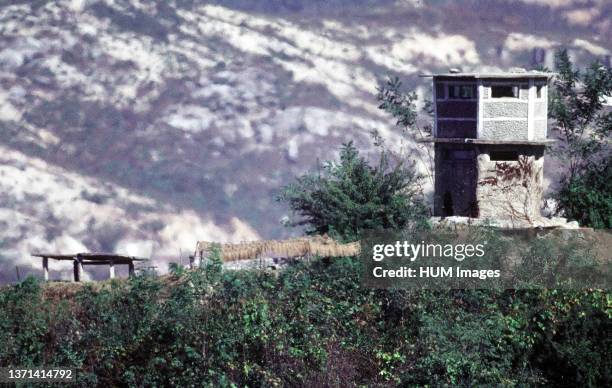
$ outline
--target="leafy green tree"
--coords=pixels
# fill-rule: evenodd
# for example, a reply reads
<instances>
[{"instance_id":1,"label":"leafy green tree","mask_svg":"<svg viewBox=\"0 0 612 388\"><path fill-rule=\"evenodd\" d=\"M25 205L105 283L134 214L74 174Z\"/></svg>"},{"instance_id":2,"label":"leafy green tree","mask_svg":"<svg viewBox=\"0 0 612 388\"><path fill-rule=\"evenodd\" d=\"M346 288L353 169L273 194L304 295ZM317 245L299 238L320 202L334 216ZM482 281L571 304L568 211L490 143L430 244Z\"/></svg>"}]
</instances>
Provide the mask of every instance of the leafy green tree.
<instances>
[{"instance_id":1,"label":"leafy green tree","mask_svg":"<svg viewBox=\"0 0 612 388\"><path fill-rule=\"evenodd\" d=\"M564 143L558 153L567 166L567 171L561 180L559 189L556 195L560 208L566 216L577 220L582 224L599 228L612 228L612 194L611 185L612 153L610 147L610 139L612 128L612 112L604 107L605 98L612 96L612 69L606 67L597 61L582 72L574 68L566 50L562 50L556 53L555 67L558 74L553 85L550 102L550 116L554 121L554 128L559 134Z\"/></svg>"},{"instance_id":2,"label":"leafy green tree","mask_svg":"<svg viewBox=\"0 0 612 388\"><path fill-rule=\"evenodd\" d=\"M341 147L339 162L331 161L325 162L316 173L311 173L297 178L295 182L283 188L278 200L287 202L292 210L302 218L293 225L307 225L307 234L328 234L343 240L357 240L364 230L398 228L404 227L411 221L415 220L424 222L425 210L420 183L422 178L415 171L413 165L406 165L400 161L392 164L388 151L382 150L377 166L371 166L365 158L361 156L353 143L349 142Z\"/></svg>"},{"instance_id":3,"label":"leafy green tree","mask_svg":"<svg viewBox=\"0 0 612 388\"><path fill-rule=\"evenodd\" d=\"M389 76L384 82L381 82L377 88L377 93L376 98L379 104L378 108L385 112L395 119L395 125L401 129L403 134L415 144L419 152L413 153L423 164L428 170L427 177L433 182L434 159L433 150L430 144L420 143L416 140L422 139L432 132L432 125L428 124L423 126L419 126L417 120L418 116L416 104L418 97L415 91L404 91L401 82L398 77L393 77ZM429 100L424 101L423 111L433 120L434 112L433 103ZM413 150L411 146L411 154Z\"/></svg>"},{"instance_id":4,"label":"leafy green tree","mask_svg":"<svg viewBox=\"0 0 612 388\"><path fill-rule=\"evenodd\" d=\"M388 77L386 81L377 87L377 95L376 97L379 102L378 108L386 112L396 119L396 125L406 130L414 127L417 121L416 102L418 98L415 92L406 93L402 91L402 82L396 77Z\"/></svg>"}]
</instances>

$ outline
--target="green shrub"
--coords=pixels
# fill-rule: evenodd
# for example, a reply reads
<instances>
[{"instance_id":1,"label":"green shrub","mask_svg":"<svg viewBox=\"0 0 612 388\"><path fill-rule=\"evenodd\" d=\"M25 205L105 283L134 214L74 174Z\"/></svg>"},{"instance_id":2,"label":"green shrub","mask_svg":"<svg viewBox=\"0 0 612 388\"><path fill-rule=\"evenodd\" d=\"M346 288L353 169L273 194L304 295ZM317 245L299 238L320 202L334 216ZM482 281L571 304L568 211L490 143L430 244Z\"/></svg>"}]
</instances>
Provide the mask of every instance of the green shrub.
<instances>
[{"instance_id":1,"label":"green shrub","mask_svg":"<svg viewBox=\"0 0 612 388\"><path fill-rule=\"evenodd\" d=\"M592 226L593 228L612 229L612 155L598 163L592 163L582 169L580 173L573 176L568 176L562 181L557 194L558 204L564 211L564 215L569 218L577 221L582 225Z\"/></svg>"},{"instance_id":2,"label":"green shrub","mask_svg":"<svg viewBox=\"0 0 612 388\"><path fill-rule=\"evenodd\" d=\"M414 220L425 222L425 209L419 183L421 179L414 169L413 165L408 166L399 161L392 165L389 152L382 150L377 166L371 166L350 141L341 148L339 162L329 161L323 164L319 172L296 178L296 182L285 187L277 199L288 203L291 209L302 218L295 225L307 225L306 233L329 234L341 240L357 240L364 230L389 229L401 229Z\"/></svg>"}]
</instances>

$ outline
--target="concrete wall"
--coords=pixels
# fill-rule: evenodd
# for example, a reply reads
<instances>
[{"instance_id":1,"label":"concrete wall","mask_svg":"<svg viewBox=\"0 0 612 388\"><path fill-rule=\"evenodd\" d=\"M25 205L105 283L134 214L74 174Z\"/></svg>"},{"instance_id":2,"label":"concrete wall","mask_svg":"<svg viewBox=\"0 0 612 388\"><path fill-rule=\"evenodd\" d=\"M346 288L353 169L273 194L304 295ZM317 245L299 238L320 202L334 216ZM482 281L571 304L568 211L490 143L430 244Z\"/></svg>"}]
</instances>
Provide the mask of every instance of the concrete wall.
<instances>
[{"instance_id":1,"label":"concrete wall","mask_svg":"<svg viewBox=\"0 0 612 388\"><path fill-rule=\"evenodd\" d=\"M546 139L547 135L547 121L546 119L540 120L535 119L537 120L534 120L534 139L537 140L542 140Z\"/></svg>"},{"instance_id":2,"label":"concrete wall","mask_svg":"<svg viewBox=\"0 0 612 388\"><path fill-rule=\"evenodd\" d=\"M503 140L528 140L528 129L526 120L510 120L506 121L494 120L489 121L483 121L482 126L481 134L480 138L486 139Z\"/></svg>"},{"instance_id":3,"label":"concrete wall","mask_svg":"<svg viewBox=\"0 0 612 388\"><path fill-rule=\"evenodd\" d=\"M540 217L540 209L542 204L544 147L529 147L507 148L517 150L522 162L516 161L497 161L491 160L490 155L493 151L501 148L495 146L481 147L477 159L477 169L478 179L476 189L476 197L478 204L480 218L503 219L515 221L532 221ZM511 179L502 172L506 169L516 169L520 171Z\"/></svg>"},{"instance_id":4,"label":"concrete wall","mask_svg":"<svg viewBox=\"0 0 612 388\"><path fill-rule=\"evenodd\" d=\"M528 115L528 104L523 101L512 102L506 101L499 102L493 99L483 101L483 119L491 118L506 117L527 119Z\"/></svg>"},{"instance_id":5,"label":"concrete wall","mask_svg":"<svg viewBox=\"0 0 612 388\"><path fill-rule=\"evenodd\" d=\"M534 101L533 106L533 128L534 140L542 140L547 138L547 117L548 113L547 108L547 92L546 88L543 90L541 99Z\"/></svg>"},{"instance_id":6,"label":"concrete wall","mask_svg":"<svg viewBox=\"0 0 612 388\"><path fill-rule=\"evenodd\" d=\"M547 102L545 101L535 101L534 104L534 118L539 119L543 119L547 118Z\"/></svg>"}]
</instances>

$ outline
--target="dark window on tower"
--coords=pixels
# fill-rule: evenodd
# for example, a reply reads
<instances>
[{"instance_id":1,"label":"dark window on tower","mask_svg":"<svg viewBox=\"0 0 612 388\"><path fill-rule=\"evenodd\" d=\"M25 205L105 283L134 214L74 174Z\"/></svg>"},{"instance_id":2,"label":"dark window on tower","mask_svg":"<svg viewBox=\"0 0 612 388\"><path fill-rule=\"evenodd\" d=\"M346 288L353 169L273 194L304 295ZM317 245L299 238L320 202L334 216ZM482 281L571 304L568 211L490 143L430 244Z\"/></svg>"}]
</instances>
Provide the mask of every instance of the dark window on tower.
<instances>
[{"instance_id":1,"label":"dark window on tower","mask_svg":"<svg viewBox=\"0 0 612 388\"><path fill-rule=\"evenodd\" d=\"M503 97L518 98L519 96L519 87L515 85L493 85L491 88L491 92L492 98L505 98Z\"/></svg>"},{"instance_id":2,"label":"dark window on tower","mask_svg":"<svg viewBox=\"0 0 612 388\"><path fill-rule=\"evenodd\" d=\"M489 154L491 162L492 161L518 161L518 152L516 151L503 150L499 151L491 151Z\"/></svg>"},{"instance_id":3,"label":"dark window on tower","mask_svg":"<svg viewBox=\"0 0 612 388\"><path fill-rule=\"evenodd\" d=\"M542 98L543 85L536 85L536 96L538 99Z\"/></svg>"},{"instance_id":4,"label":"dark window on tower","mask_svg":"<svg viewBox=\"0 0 612 388\"><path fill-rule=\"evenodd\" d=\"M448 87L449 95L448 99L475 99L475 89L474 85L449 85Z\"/></svg>"}]
</instances>

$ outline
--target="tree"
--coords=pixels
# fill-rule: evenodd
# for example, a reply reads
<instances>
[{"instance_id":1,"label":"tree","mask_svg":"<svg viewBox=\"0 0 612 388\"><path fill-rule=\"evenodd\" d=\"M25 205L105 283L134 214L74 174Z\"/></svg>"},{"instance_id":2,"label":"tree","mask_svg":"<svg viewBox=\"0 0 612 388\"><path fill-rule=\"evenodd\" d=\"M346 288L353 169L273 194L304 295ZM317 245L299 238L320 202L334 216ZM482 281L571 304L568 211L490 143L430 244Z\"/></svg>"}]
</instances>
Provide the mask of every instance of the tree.
<instances>
[{"instance_id":1,"label":"tree","mask_svg":"<svg viewBox=\"0 0 612 388\"><path fill-rule=\"evenodd\" d=\"M549 113L554 122L554 127L563 142L557 154L567 165L567 171L562 177L556 196L559 208L566 216L577 220L582 224L599 228L612 228L612 194L610 177L612 173L612 153L610 147L610 138L612 127L612 111L604 107L605 97L612 97L612 70L596 61L582 72L574 68L566 50L560 50L555 57L555 67L558 73L552 88Z\"/></svg>"},{"instance_id":2,"label":"tree","mask_svg":"<svg viewBox=\"0 0 612 388\"><path fill-rule=\"evenodd\" d=\"M307 234L329 234L336 238L347 241L357 240L365 230L402 228L412 221L425 222L426 207L423 202L420 182L422 178L415 172L413 164L405 166L403 162L391 163L389 152L383 149L380 154L380 158L376 166L371 166L365 158L361 156L354 144L350 142L343 145L340 151L340 162L329 161L320 166L319 171L296 178L296 182L284 187L277 199L288 203L291 209L302 218L293 225L307 225Z\"/></svg>"},{"instance_id":3,"label":"tree","mask_svg":"<svg viewBox=\"0 0 612 388\"><path fill-rule=\"evenodd\" d=\"M402 91L402 83L398 77L393 77L389 76L385 82L381 82L377 88L377 93L376 98L379 103L378 108L382 110L393 117L396 121L395 126L402 128L402 133L410 139L415 144L420 152L412 153L421 160L428 172L427 176L433 185L434 179L433 173L434 167L434 158L431 145L420 143L417 140L425 138L427 133L431 133L432 129L432 125L427 125L420 127L417 123L418 115L416 105L418 97L414 91L410 92L406 92ZM423 111L433 119L434 111L432 102L428 100L424 101ZM421 154L425 154L426 158Z\"/></svg>"}]
</instances>

